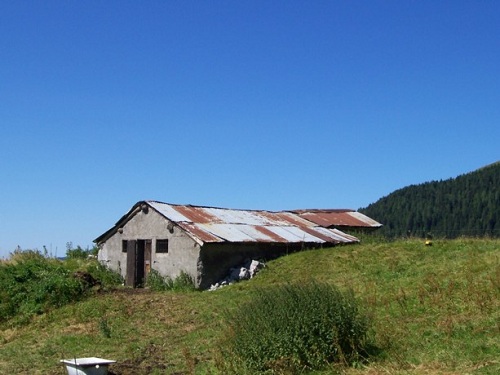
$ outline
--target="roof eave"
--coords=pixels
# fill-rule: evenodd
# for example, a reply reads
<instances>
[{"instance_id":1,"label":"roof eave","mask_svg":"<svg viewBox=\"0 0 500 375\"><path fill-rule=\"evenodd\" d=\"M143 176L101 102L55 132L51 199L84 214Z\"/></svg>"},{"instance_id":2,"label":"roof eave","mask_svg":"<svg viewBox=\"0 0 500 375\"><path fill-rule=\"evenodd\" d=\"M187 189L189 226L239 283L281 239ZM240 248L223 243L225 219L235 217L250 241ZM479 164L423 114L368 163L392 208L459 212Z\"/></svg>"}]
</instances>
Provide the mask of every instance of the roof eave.
<instances>
[{"instance_id":1,"label":"roof eave","mask_svg":"<svg viewBox=\"0 0 500 375\"><path fill-rule=\"evenodd\" d=\"M92 241L98 245L108 240L112 236L131 219L139 212L143 204L147 204L147 201L139 201L124 215L116 222L114 226Z\"/></svg>"}]
</instances>

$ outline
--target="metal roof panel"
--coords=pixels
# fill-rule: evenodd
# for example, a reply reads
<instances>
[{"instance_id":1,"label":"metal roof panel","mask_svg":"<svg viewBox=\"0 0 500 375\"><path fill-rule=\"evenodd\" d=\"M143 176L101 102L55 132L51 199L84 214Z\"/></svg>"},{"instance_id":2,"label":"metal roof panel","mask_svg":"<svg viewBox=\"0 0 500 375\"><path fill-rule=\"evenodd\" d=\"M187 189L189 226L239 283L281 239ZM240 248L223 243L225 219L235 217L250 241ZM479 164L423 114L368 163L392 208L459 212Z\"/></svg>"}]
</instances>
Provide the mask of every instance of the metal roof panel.
<instances>
[{"instance_id":1,"label":"metal roof panel","mask_svg":"<svg viewBox=\"0 0 500 375\"><path fill-rule=\"evenodd\" d=\"M335 229L331 229L320 227L315 227L314 229L321 234L330 238L330 241L341 242L341 243L358 242L358 239L352 236L346 234L342 232Z\"/></svg>"},{"instance_id":2,"label":"metal roof panel","mask_svg":"<svg viewBox=\"0 0 500 375\"><path fill-rule=\"evenodd\" d=\"M272 221L270 221L263 215L261 211L255 211L235 210L216 208L205 208L206 211L217 218L220 222L234 224L262 225L272 224Z\"/></svg>"},{"instance_id":3,"label":"metal roof panel","mask_svg":"<svg viewBox=\"0 0 500 375\"><path fill-rule=\"evenodd\" d=\"M183 206L179 205L175 206L175 210L192 222L198 223L202 223L217 222L217 218L209 213L204 207L188 206Z\"/></svg>"},{"instance_id":4,"label":"metal roof panel","mask_svg":"<svg viewBox=\"0 0 500 375\"><path fill-rule=\"evenodd\" d=\"M326 228L328 222L323 215L323 212L316 211L312 212L301 212L301 216L296 212L290 212L286 211L278 212L250 210L241 210L185 205L175 205L154 201L147 201L148 204L169 220L175 222L200 242L241 242L318 243L358 242L357 238L346 235L341 232ZM310 216L321 219L319 224L310 220ZM327 212L325 214L340 214L337 212ZM348 218L355 220L352 216Z\"/></svg>"},{"instance_id":5,"label":"metal roof panel","mask_svg":"<svg viewBox=\"0 0 500 375\"><path fill-rule=\"evenodd\" d=\"M177 222L193 222L177 210L177 206L159 202L153 201L148 201L147 203L156 210L164 216L172 221Z\"/></svg>"},{"instance_id":6,"label":"metal roof panel","mask_svg":"<svg viewBox=\"0 0 500 375\"><path fill-rule=\"evenodd\" d=\"M274 234L272 231L268 230L265 226L245 225L238 225L238 229L250 237L257 242L285 242L287 241L283 238Z\"/></svg>"},{"instance_id":7,"label":"metal roof panel","mask_svg":"<svg viewBox=\"0 0 500 375\"><path fill-rule=\"evenodd\" d=\"M317 225L316 224L304 218L303 218L296 214L291 212L282 211L282 212L273 213L276 218L276 222L277 222L296 225L300 227L314 227Z\"/></svg>"},{"instance_id":8,"label":"metal roof panel","mask_svg":"<svg viewBox=\"0 0 500 375\"><path fill-rule=\"evenodd\" d=\"M180 226L194 237L197 238L203 242L223 242L225 240L215 235L203 228L196 224L183 222L177 224Z\"/></svg>"},{"instance_id":9,"label":"metal roof panel","mask_svg":"<svg viewBox=\"0 0 500 375\"><path fill-rule=\"evenodd\" d=\"M359 212L356 211L345 213L361 221L367 225L367 226L376 227L380 227L383 225L382 224Z\"/></svg>"},{"instance_id":10,"label":"metal roof panel","mask_svg":"<svg viewBox=\"0 0 500 375\"><path fill-rule=\"evenodd\" d=\"M359 242L359 239L356 237L341 231L337 229L330 229L332 232L341 237L346 238L347 241L345 242ZM328 228L323 228L326 229Z\"/></svg>"},{"instance_id":11,"label":"metal roof panel","mask_svg":"<svg viewBox=\"0 0 500 375\"><path fill-rule=\"evenodd\" d=\"M318 237L312 235L308 233L301 228L293 226L275 226L266 228L279 236L285 238L287 242L296 243L305 242L320 243L324 243L325 241Z\"/></svg>"},{"instance_id":12,"label":"metal roof panel","mask_svg":"<svg viewBox=\"0 0 500 375\"><path fill-rule=\"evenodd\" d=\"M253 238L240 229L241 227L245 226L244 224L236 225L232 224L220 223L205 223L201 224L198 224L199 227L229 242L256 242L256 239Z\"/></svg>"},{"instance_id":13,"label":"metal roof panel","mask_svg":"<svg viewBox=\"0 0 500 375\"><path fill-rule=\"evenodd\" d=\"M326 211L314 210L308 211L304 210L303 212L299 213L300 217L304 218L324 227L344 226L355 227L379 227L381 224L361 213L354 211L347 211L341 212L333 210L324 210Z\"/></svg>"}]
</instances>

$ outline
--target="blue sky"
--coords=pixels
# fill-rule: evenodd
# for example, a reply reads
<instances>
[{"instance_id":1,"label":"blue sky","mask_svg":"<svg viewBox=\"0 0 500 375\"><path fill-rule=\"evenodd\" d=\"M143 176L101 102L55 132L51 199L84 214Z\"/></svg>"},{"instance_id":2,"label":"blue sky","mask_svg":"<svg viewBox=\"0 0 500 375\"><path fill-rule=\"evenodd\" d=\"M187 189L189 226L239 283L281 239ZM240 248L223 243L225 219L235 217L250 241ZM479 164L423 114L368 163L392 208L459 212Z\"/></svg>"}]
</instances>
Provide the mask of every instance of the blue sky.
<instances>
[{"instance_id":1,"label":"blue sky","mask_svg":"<svg viewBox=\"0 0 500 375\"><path fill-rule=\"evenodd\" d=\"M401 187L458 176L500 159L500 2L496 1L179 1L5 1L0 2L0 187L0 258L17 248L46 248L55 255L64 256L67 241L85 247L111 226L138 200L152 199L172 203L269 210L304 208L361 208Z\"/></svg>"}]
</instances>

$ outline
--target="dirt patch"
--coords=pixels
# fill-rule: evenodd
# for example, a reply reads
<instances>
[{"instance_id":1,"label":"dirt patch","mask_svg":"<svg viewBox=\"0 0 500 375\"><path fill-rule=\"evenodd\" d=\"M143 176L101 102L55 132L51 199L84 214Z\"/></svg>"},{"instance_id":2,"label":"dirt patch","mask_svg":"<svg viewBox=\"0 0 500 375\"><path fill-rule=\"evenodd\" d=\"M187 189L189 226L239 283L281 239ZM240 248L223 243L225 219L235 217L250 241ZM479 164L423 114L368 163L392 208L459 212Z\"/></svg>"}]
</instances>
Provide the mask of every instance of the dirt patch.
<instances>
[{"instance_id":1,"label":"dirt patch","mask_svg":"<svg viewBox=\"0 0 500 375\"><path fill-rule=\"evenodd\" d=\"M121 287L117 287L119 288L107 290L106 292L110 294L117 295L123 294L126 295L138 295L151 294L152 292L150 289L146 288L141 288Z\"/></svg>"},{"instance_id":2,"label":"dirt patch","mask_svg":"<svg viewBox=\"0 0 500 375\"><path fill-rule=\"evenodd\" d=\"M165 356L164 354L165 348L156 344L150 343L149 345L142 349L138 355L133 359L124 360L110 366L109 375L146 375L151 374L154 370L163 372L175 366L165 363ZM180 375L181 373L176 373Z\"/></svg>"},{"instance_id":3,"label":"dirt patch","mask_svg":"<svg viewBox=\"0 0 500 375\"><path fill-rule=\"evenodd\" d=\"M72 324L61 328L61 333L68 334L78 335L79 334L88 334L94 331L94 323L78 323L76 324Z\"/></svg>"}]
</instances>

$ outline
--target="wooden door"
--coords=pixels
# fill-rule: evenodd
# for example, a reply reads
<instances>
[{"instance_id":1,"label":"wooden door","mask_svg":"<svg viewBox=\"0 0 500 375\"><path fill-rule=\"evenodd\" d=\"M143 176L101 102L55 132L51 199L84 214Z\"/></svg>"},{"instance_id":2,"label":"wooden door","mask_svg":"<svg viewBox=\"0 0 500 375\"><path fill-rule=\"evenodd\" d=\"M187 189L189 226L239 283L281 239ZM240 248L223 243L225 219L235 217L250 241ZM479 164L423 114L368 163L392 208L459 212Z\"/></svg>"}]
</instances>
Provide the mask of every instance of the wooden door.
<instances>
[{"instance_id":1,"label":"wooden door","mask_svg":"<svg viewBox=\"0 0 500 375\"><path fill-rule=\"evenodd\" d=\"M136 240L127 240L127 264L125 284L126 286L135 287L136 285Z\"/></svg>"},{"instance_id":2,"label":"wooden door","mask_svg":"<svg viewBox=\"0 0 500 375\"><path fill-rule=\"evenodd\" d=\"M151 270L152 247L152 241L150 240L146 240L145 242L144 255L144 272L145 282L147 279L148 275Z\"/></svg>"}]
</instances>

